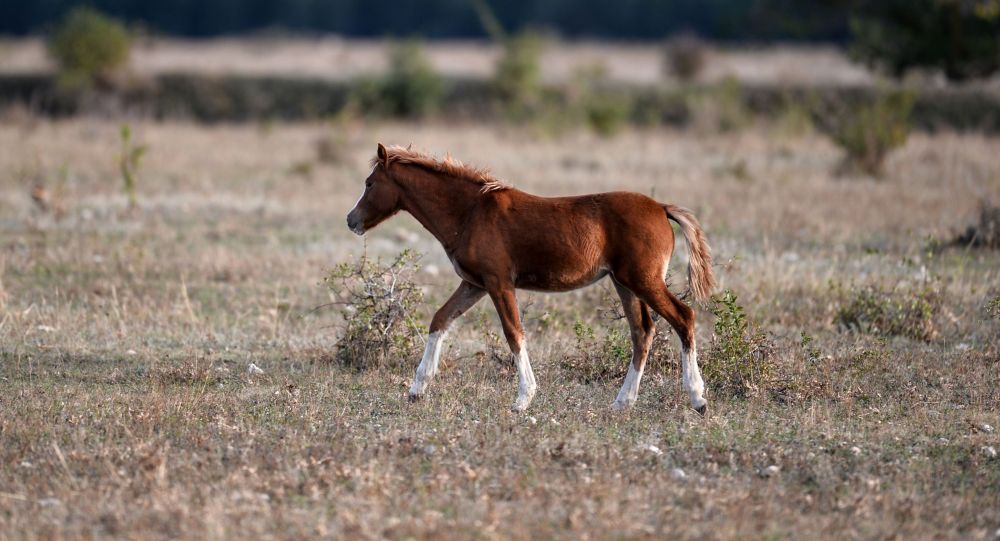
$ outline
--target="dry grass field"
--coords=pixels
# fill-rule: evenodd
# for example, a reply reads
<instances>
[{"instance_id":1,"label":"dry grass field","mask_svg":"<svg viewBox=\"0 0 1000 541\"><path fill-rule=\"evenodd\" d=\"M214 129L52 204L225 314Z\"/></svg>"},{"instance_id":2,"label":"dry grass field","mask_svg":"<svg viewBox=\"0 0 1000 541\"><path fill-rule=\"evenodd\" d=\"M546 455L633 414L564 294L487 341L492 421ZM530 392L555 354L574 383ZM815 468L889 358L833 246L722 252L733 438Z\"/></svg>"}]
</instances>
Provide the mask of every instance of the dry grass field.
<instances>
[{"instance_id":1,"label":"dry grass field","mask_svg":"<svg viewBox=\"0 0 1000 541\"><path fill-rule=\"evenodd\" d=\"M1000 294L1000 252L948 246L949 241L977 219L980 200L1000 201L1000 139L975 135L917 134L889 159L884 180L835 176L841 152L820 135L763 125L723 134L706 131L627 131L610 140L579 133L548 139L520 129L442 123L329 125L221 125L133 122L134 139L149 148L138 178L138 210L129 211L118 171L119 124L92 118L57 122L21 117L0 126L0 539L125 538L390 539L939 538L995 539L1000 528L1000 460L989 452L1000 447L1000 319L989 303ZM485 166L522 189L551 196L628 188L689 207L699 216L714 247L721 287L735 291L749 318L764 332L773 374L743 395L707 380L710 410L704 419L689 408L680 384L677 341L659 321L658 352L631 412L609 411L626 366L615 377L593 378L569 359L594 354L573 329L590 325L599 345L607 330L625 328L599 311L610 306L607 282L568 295L520 294L540 392L526 415L510 414L517 373L489 353L500 328L487 301L461 319L446 346L442 370L422 403L408 404L404 397L418 357L365 371L344 367L334 354L341 322L334 307L323 279L335 264L361 256L366 242L349 233L343 219L360 192L376 142L407 144ZM407 246L425 254L416 278L428 298L418 317L425 322L457 283L441 248L409 217L398 217L367 235L367 252L389 258ZM847 330L837 323L866 290L876 306L891 306L893 287L907 303L911 291L930 291L923 340L904 330ZM714 315L698 308L703 366L712 360ZM341 158L331 163L317 160L316 142L341 130ZM673 289L685 290L683 272L673 271ZM672 265L682 269L683 247Z\"/></svg>"}]
</instances>

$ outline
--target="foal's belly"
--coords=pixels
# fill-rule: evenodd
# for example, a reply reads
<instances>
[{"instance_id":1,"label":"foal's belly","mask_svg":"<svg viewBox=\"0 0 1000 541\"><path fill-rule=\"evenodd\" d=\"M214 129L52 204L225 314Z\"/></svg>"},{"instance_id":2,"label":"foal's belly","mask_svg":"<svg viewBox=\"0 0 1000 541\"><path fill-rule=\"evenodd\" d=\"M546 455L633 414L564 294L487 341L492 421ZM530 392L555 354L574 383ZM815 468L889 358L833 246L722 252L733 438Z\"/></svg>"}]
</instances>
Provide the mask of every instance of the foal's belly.
<instances>
[{"instance_id":1,"label":"foal's belly","mask_svg":"<svg viewBox=\"0 0 1000 541\"><path fill-rule=\"evenodd\" d=\"M609 270L602 266L586 270L552 269L528 270L518 273L515 278L515 287L522 289L541 291L569 291L591 285L609 274Z\"/></svg>"}]
</instances>

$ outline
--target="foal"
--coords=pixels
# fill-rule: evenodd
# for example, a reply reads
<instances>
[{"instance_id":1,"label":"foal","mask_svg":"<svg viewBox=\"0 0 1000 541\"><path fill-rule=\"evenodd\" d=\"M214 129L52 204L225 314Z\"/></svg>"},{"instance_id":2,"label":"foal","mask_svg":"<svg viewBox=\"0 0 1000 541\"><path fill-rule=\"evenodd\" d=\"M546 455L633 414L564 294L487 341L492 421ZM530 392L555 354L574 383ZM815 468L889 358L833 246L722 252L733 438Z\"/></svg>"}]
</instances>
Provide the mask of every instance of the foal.
<instances>
[{"instance_id":1,"label":"foal","mask_svg":"<svg viewBox=\"0 0 1000 541\"><path fill-rule=\"evenodd\" d=\"M402 147L385 147L380 143L362 196L347 217L348 227L360 236L403 209L411 214L441 243L462 283L432 318L426 347L408 395L412 401L420 398L437 371L443 340L452 322L488 294L497 311L518 370L520 390L512 409L517 412L527 409L538 387L530 365L515 295L515 288L543 291L568 291L588 285L610 275L621 299L631 331L633 352L626 380L611 407L625 409L636 401L639 385L655 331L650 307L667 320L681 339L682 379L693 408L704 415L707 405L695 348L695 319L693 310L673 295L665 285L665 277L674 246L674 234L668 219L678 223L688 245L690 289L698 300L708 297L714 286L710 250L698 222L688 210L627 191L571 197L544 198L519 191L491 176L486 170L470 167L446 157L443 161Z\"/></svg>"}]
</instances>

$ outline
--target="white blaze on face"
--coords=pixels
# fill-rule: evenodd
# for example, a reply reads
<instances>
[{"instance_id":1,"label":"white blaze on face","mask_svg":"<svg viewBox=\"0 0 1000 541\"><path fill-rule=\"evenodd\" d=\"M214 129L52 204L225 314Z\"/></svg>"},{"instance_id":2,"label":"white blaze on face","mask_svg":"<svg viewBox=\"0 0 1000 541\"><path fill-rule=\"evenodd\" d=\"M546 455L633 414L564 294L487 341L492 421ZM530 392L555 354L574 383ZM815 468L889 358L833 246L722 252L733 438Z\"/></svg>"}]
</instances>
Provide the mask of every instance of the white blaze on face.
<instances>
[{"instance_id":1,"label":"white blaze on face","mask_svg":"<svg viewBox=\"0 0 1000 541\"><path fill-rule=\"evenodd\" d=\"M707 400L703 398L704 388L704 383L697 362L697 358L696 345L692 343L689 350L682 348L681 356L682 366L682 376L684 388L688 392L692 405L695 409L699 409L707 404Z\"/></svg>"},{"instance_id":2,"label":"white blaze on face","mask_svg":"<svg viewBox=\"0 0 1000 541\"><path fill-rule=\"evenodd\" d=\"M620 410L630 407L637 401L639 386L644 370L636 370L633 363L630 362L628 371L623 385L612 406L613 409Z\"/></svg>"},{"instance_id":3,"label":"white blaze on face","mask_svg":"<svg viewBox=\"0 0 1000 541\"><path fill-rule=\"evenodd\" d=\"M537 384L530 364L530 360L525 346L523 345L518 353L514 353L514 359L518 370L519 382L518 395L512 410L515 412L524 412L530 404L537 390Z\"/></svg>"},{"instance_id":4,"label":"white blaze on face","mask_svg":"<svg viewBox=\"0 0 1000 541\"><path fill-rule=\"evenodd\" d=\"M420 363L416 371L415 377L410 389L409 394L414 397L419 397L423 395L428 385L435 375L438 369L441 351L444 339L446 335L446 331L440 331L429 334L424 353Z\"/></svg>"}]
</instances>

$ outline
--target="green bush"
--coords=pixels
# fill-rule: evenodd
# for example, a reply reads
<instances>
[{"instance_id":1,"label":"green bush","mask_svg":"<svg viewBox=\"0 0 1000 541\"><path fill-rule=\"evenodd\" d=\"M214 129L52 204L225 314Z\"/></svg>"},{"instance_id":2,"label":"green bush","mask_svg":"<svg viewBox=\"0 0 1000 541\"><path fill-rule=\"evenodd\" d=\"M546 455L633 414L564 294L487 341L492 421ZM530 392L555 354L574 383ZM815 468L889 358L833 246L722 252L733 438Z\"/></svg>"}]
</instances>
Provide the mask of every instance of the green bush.
<instances>
[{"instance_id":1,"label":"green bush","mask_svg":"<svg viewBox=\"0 0 1000 541\"><path fill-rule=\"evenodd\" d=\"M535 33L526 32L503 38L503 53L497 64L493 84L506 112L515 119L523 119L539 107L542 96L540 57L543 47L543 39Z\"/></svg>"},{"instance_id":2,"label":"green bush","mask_svg":"<svg viewBox=\"0 0 1000 541\"><path fill-rule=\"evenodd\" d=\"M620 325L609 325L607 332L602 338L598 338L592 328L581 321L576 321L573 328L576 340L575 354L565 356L560 362L561 368L569 373L576 379L585 383L615 381L625 376L631 357L632 347L629 333L623 330Z\"/></svg>"},{"instance_id":3,"label":"green bush","mask_svg":"<svg viewBox=\"0 0 1000 541\"><path fill-rule=\"evenodd\" d=\"M712 297L712 311L716 318L711 346L702 361L702 370L707 386L714 393L745 398L766 389L776 382L775 363L772 357L773 345L767 334L759 329L758 325L747 317L735 294L729 289Z\"/></svg>"},{"instance_id":4,"label":"green bush","mask_svg":"<svg viewBox=\"0 0 1000 541\"><path fill-rule=\"evenodd\" d=\"M423 293L413 279L417 267L417 256L411 250L404 250L388 265L364 256L359 261L337 265L324 280L337 300L333 304L337 306L344 321L343 332L337 344L336 358L342 365L360 369L376 367L413 367L413 360L422 345L423 328L413 318L413 314L422 303Z\"/></svg>"},{"instance_id":5,"label":"green bush","mask_svg":"<svg viewBox=\"0 0 1000 541\"><path fill-rule=\"evenodd\" d=\"M608 82L607 71L603 65L598 64L577 70L568 88L567 105L573 115L582 119L594 132L603 137L616 135L627 123L632 113L632 102L627 94L613 88Z\"/></svg>"},{"instance_id":6,"label":"green bush","mask_svg":"<svg viewBox=\"0 0 1000 541\"><path fill-rule=\"evenodd\" d=\"M118 21L88 7L77 7L70 11L50 36L47 44L49 53L58 65L60 70L60 79L63 84L73 86L88 86L98 83L107 83L114 72L126 64L129 56L130 40L125 27Z\"/></svg>"},{"instance_id":7,"label":"green bush","mask_svg":"<svg viewBox=\"0 0 1000 541\"><path fill-rule=\"evenodd\" d=\"M902 336L921 341L931 341L939 334L936 318L942 308L942 296L939 280L931 277L916 285L901 285L887 286L875 283L849 289L834 283L832 288L838 300L838 306L834 321L840 328L880 336Z\"/></svg>"},{"instance_id":8,"label":"green bush","mask_svg":"<svg viewBox=\"0 0 1000 541\"><path fill-rule=\"evenodd\" d=\"M444 85L442 79L434 70L424 52L420 42L413 40L392 44L389 56L389 71L381 82L379 90L379 97L381 101L381 109L389 115L404 117L422 117L437 110L440 106L444 91Z\"/></svg>"},{"instance_id":9,"label":"green bush","mask_svg":"<svg viewBox=\"0 0 1000 541\"><path fill-rule=\"evenodd\" d=\"M849 173L860 172L875 176L882 175L885 159L891 151L905 144L909 134L909 122L914 100L912 93L901 91L879 94L872 102L849 109L843 109L829 112L820 119L819 125L839 147L845 151L845 157L840 168L842 172Z\"/></svg>"}]
</instances>

